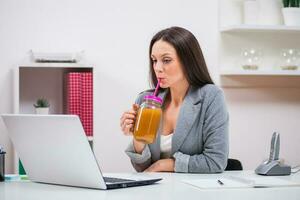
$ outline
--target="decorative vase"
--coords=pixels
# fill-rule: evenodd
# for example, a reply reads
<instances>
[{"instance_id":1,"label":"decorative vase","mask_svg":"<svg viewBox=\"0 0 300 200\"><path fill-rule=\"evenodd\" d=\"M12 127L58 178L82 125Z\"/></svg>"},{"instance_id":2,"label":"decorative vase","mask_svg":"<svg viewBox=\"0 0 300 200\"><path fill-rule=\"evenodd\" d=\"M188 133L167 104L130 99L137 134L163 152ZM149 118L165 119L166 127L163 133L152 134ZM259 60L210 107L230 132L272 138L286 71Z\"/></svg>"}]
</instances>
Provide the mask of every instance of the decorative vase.
<instances>
[{"instance_id":1,"label":"decorative vase","mask_svg":"<svg viewBox=\"0 0 300 200\"><path fill-rule=\"evenodd\" d=\"M300 55L300 51L299 51L296 49L282 49L280 52L278 67L277 68L281 70L298 70L300 64L299 63Z\"/></svg>"},{"instance_id":2,"label":"decorative vase","mask_svg":"<svg viewBox=\"0 0 300 200\"><path fill-rule=\"evenodd\" d=\"M49 107L37 107L39 108L35 108L35 110L36 114L45 115L49 114Z\"/></svg>"},{"instance_id":3,"label":"decorative vase","mask_svg":"<svg viewBox=\"0 0 300 200\"><path fill-rule=\"evenodd\" d=\"M242 20L243 16L242 15L242 7L241 0L229 0L231 1L226 0L222 0L221 2L220 0L220 8L222 8L220 11L220 25L225 27L228 26L236 25L240 25L243 23Z\"/></svg>"},{"instance_id":4,"label":"decorative vase","mask_svg":"<svg viewBox=\"0 0 300 200\"><path fill-rule=\"evenodd\" d=\"M281 0L258 0L259 12L258 23L261 25L279 25L283 24L283 19L281 10L283 6Z\"/></svg>"},{"instance_id":5,"label":"decorative vase","mask_svg":"<svg viewBox=\"0 0 300 200\"><path fill-rule=\"evenodd\" d=\"M241 52L240 65L241 69L246 70L257 70L261 68L262 55L262 51L260 49L252 48L243 48Z\"/></svg>"},{"instance_id":6,"label":"decorative vase","mask_svg":"<svg viewBox=\"0 0 300 200\"><path fill-rule=\"evenodd\" d=\"M287 8L282 8L282 11L284 19L284 24L288 26L300 26L300 8L294 7L289 7Z\"/></svg>"},{"instance_id":7,"label":"decorative vase","mask_svg":"<svg viewBox=\"0 0 300 200\"><path fill-rule=\"evenodd\" d=\"M255 0L245 0L244 3L244 24L249 25L255 25L257 24L258 14L259 14L258 7L258 2Z\"/></svg>"}]
</instances>

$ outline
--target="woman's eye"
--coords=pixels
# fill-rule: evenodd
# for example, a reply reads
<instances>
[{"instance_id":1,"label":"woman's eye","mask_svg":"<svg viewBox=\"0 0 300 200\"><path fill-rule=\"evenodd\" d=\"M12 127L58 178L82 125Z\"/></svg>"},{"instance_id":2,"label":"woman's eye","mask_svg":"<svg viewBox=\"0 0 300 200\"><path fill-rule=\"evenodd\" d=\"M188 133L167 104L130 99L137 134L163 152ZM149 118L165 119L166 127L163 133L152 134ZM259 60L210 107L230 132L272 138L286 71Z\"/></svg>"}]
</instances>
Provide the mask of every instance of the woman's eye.
<instances>
[{"instance_id":1,"label":"woman's eye","mask_svg":"<svg viewBox=\"0 0 300 200\"><path fill-rule=\"evenodd\" d=\"M156 63L158 61L156 60L152 60L153 63Z\"/></svg>"},{"instance_id":2,"label":"woman's eye","mask_svg":"<svg viewBox=\"0 0 300 200\"><path fill-rule=\"evenodd\" d=\"M165 64L169 63L170 61L171 63L171 59L164 59L163 62Z\"/></svg>"}]
</instances>

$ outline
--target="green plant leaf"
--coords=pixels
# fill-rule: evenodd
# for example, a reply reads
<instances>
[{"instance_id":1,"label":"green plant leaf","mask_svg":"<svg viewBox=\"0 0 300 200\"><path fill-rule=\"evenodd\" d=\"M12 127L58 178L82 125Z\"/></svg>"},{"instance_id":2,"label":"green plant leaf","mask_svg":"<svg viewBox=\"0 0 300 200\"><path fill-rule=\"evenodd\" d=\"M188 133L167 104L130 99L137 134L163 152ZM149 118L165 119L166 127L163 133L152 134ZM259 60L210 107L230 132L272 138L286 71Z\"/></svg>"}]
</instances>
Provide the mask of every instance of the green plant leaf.
<instances>
[{"instance_id":1,"label":"green plant leaf","mask_svg":"<svg viewBox=\"0 0 300 200\"><path fill-rule=\"evenodd\" d=\"M289 7L289 0L284 0L282 1L283 3L284 8L285 7Z\"/></svg>"},{"instance_id":2,"label":"green plant leaf","mask_svg":"<svg viewBox=\"0 0 300 200\"><path fill-rule=\"evenodd\" d=\"M37 108L46 108L50 106L50 105L47 99L43 98L39 98L36 102L36 104L34 104L34 107Z\"/></svg>"}]
</instances>

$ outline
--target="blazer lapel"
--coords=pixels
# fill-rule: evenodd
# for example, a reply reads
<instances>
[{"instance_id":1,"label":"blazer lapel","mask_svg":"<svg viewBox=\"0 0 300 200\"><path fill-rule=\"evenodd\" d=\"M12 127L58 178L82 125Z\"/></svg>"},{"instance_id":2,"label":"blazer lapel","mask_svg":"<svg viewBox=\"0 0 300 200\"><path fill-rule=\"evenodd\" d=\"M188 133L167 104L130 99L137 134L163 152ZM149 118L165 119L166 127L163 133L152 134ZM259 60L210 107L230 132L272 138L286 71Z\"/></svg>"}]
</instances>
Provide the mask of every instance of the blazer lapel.
<instances>
[{"instance_id":1,"label":"blazer lapel","mask_svg":"<svg viewBox=\"0 0 300 200\"><path fill-rule=\"evenodd\" d=\"M202 102L200 98L194 91L192 87L191 87L188 92L186 96L180 109L176 127L174 133L172 141L172 155L179 150L179 149L190 131L195 120L198 114L202 104Z\"/></svg>"}]
</instances>

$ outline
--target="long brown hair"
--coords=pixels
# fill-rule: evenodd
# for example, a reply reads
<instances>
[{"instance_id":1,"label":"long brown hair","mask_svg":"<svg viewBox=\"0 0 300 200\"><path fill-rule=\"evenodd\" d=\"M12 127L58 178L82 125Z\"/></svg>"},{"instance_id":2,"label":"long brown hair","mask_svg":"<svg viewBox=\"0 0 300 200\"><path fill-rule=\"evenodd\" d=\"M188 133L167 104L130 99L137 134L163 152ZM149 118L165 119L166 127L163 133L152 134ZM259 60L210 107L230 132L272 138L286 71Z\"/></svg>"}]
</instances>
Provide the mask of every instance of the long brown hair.
<instances>
[{"instance_id":1,"label":"long brown hair","mask_svg":"<svg viewBox=\"0 0 300 200\"><path fill-rule=\"evenodd\" d=\"M150 43L149 49L150 77L150 83L153 88L157 83L157 79L153 67L153 62L151 58L152 48L155 42L159 40L162 40L172 45L175 49L183 67L183 71L189 84L196 87L201 87L207 84L214 84L211 78L207 68L205 60L203 56L202 51L198 42L195 36L189 31L183 28L179 27L171 27L160 31L154 35Z\"/></svg>"}]
</instances>

